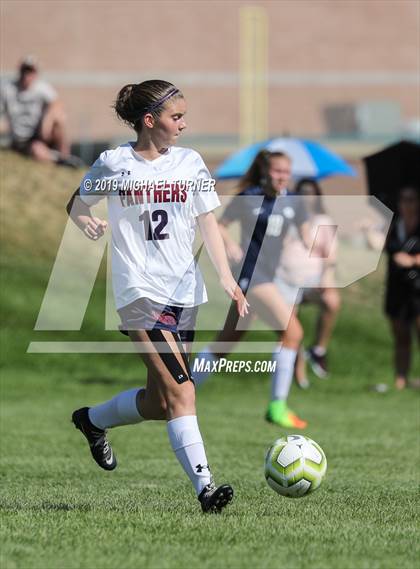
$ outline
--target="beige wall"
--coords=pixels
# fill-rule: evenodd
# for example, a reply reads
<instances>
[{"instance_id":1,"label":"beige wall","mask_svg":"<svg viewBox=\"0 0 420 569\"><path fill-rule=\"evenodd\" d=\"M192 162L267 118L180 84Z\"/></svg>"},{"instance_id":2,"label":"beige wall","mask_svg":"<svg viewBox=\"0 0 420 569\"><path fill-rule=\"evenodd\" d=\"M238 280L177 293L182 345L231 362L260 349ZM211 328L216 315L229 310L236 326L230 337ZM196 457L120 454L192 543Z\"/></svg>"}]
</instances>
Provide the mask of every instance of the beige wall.
<instances>
[{"instance_id":1,"label":"beige wall","mask_svg":"<svg viewBox=\"0 0 420 569\"><path fill-rule=\"evenodd\" d=\"M3 75L12 72L21 56L31 52L39 58L44 74L55 84L67 106L72 137L124 136L125 130L114 117L110 106L120 85L146 78L157 77L173 79L186 94L189 104L189 132L193 134L235 135L239 128L238 81L239 59L239 15L242 6L252 4L239 1L95 1L20 1L3 0L1 4L1 62ZM415 0L364 0L359 1L277 0L252 3L266 8L269 19L269 122L271 134L286 132L301 135L322 135L325 129L321 113L324 104L390 98L400 104L405 118L420 116L418 87L415 82L419 72L419 2Z\"/></svg>"}]
</instances>

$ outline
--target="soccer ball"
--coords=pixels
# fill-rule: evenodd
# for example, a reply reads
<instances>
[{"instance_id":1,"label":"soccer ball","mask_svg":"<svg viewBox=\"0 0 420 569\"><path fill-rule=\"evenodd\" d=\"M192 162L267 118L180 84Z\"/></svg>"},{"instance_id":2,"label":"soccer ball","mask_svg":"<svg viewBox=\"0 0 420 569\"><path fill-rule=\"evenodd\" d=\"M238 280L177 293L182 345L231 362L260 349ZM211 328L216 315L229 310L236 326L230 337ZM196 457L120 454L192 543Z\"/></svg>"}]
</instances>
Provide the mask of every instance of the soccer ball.
<instances>
[{"instance_id":1,"label":"soccer ball","mask_svg":"<svg viewBox=\"0 0 420 569\"><path fill-rule=\"evenodd\" d=\"M327 461L324 452L316 442L307 437L299 435L291 435L277 439L268 450L265 461L265 477L269 486L278 493L287 497L302 497L316 490L320 485L327 469Z\"/></svg>"}]
</instances>

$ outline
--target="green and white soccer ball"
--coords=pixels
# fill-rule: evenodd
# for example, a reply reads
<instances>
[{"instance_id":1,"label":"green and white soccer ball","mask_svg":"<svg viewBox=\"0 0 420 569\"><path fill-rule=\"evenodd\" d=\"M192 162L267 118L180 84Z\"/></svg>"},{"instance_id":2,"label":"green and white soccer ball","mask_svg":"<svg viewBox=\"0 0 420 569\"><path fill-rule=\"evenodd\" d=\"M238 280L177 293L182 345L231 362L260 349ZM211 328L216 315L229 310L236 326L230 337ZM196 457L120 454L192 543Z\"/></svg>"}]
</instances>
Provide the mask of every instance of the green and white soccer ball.
<instances>
[{"instance_id":1,"label":"green and white soccer ball","mask_svg":"<svg viewBox=\"0 0 420 569\"><path fill-rule=\"evenodd\" d=\"M320 485L326 473L327 467L326 457L320 446L314 441L307 437L299 435L290 435L275 441L268 451L265 460L265 475L268 485L279 494L288 497L302 497L316 490Z\"/></svg>"}]
</instances>

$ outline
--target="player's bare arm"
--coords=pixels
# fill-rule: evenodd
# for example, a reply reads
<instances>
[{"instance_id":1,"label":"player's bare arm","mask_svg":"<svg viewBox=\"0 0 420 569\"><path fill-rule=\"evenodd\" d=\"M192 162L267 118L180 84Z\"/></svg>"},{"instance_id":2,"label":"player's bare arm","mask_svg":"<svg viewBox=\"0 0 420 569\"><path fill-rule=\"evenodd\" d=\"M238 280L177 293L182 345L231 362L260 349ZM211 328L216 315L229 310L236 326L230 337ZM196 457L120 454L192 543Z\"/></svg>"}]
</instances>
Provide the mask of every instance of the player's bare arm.
<instances>
[{"instance_id":1,"label":"player's bare arm","mask_svg":"<svg viewBox=\"0 0 420 569\"><path fill-rule=\"evenodd\" d=\"M224 219L220 219L218 223L219 231L222 237L225 246L226 252L228 259L234 263L239 263L243 257L243 253L242 249L239 245L231 236L228 229L229 221Z\"/></svg>"},{"instance_id":2,"label":"player's bare arm","mask_svg":"<svg viewBox=\"0 0 420 569\"><path fill-rule=\"evenodd\" d=\"M66 208L68 215L84 234L87 237L92 240L96 240L103 236L107 227L107 221L94 216L92 214L89 206L80 199L79 188L73 195Z\"/></svg>"},{"instance_id":3,"label":"player's bare arm","mask_svg":"<svg viewBox=\"0 0 420 569\"><path fill-rule=\"evenodd\" d=\"M241 290L234 279L231 272L228 262L222 236L219 230L219 226L213 212L209 212L198 216L198 224L207 250L214 266L219 276L221 285L229 296L236 301L239 315L243 318L248 312L248 304Z\"/></svg>"}]
</instances>

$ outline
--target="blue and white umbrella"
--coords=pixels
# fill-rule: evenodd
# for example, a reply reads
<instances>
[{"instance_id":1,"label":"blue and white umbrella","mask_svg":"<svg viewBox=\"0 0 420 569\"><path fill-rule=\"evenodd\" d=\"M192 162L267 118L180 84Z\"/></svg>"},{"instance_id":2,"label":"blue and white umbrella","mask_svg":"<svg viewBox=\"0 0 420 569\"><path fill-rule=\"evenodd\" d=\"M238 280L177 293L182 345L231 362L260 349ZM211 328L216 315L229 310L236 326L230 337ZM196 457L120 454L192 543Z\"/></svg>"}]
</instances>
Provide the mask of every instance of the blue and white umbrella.
<instances>
[{"instance_id":1,"label":"blue and white umbrella","mask_svg":"<svg viewBox=\"0 0 420 569\"><path fill-rule=\"evenodd\" d=\"M272 152L279 151L285 152L292 159L292 175L294 179L310 177L318 180L335 175L356 176L355 170L339 156L318 143L309 140L293 138L274 138L248 146L231 155L218 168L215 174L217 178L222 179L237 178L243 176L260 150L265 149Z\"/></svg>"}]
</instances>

